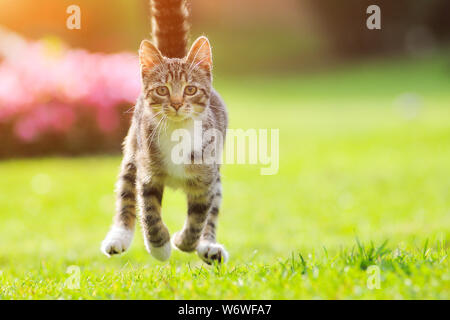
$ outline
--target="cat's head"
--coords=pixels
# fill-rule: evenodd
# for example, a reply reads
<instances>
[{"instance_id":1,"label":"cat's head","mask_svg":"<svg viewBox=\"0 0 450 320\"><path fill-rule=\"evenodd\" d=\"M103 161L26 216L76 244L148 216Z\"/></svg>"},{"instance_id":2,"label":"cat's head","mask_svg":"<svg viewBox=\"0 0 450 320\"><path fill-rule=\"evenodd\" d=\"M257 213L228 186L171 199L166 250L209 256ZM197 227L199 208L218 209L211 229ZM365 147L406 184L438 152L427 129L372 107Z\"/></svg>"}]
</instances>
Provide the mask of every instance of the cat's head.
<instances>
[{"instance_id":1,"label":"cat's head","mask_svg":"<svg viewBox=\"0 0 450 320\"><path fill-rule=\"evenodd\" d=\"M193 44L187 56L181 59L164 57L160 52L150 41L146 40L142 41L139 52L143 89L144 96L154 115L158 118L165 116L170 120L175 121L182 121L190 118L195 119L201 119L203 114L209 103L209 98L211 93L212 81L211 71L212 67L212 61L210 44L206 37L199 37Z\"/></svg>"}]
</instances>

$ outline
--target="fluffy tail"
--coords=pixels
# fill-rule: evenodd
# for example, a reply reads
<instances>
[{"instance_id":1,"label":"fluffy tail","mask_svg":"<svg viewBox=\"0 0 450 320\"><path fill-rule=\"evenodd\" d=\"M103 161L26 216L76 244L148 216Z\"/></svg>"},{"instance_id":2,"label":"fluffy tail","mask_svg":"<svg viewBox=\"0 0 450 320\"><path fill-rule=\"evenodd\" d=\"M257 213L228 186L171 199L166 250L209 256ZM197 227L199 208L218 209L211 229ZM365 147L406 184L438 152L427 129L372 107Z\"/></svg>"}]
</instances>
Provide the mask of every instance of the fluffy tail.
<instances>
[{"instance_id":1,"label":"fluffy tail","mask_svg":"<svg viewBox=\"0 0 450 320\"><path fill-rule=\"evenodd\" d=\"M189 27L187 22L188 12L186 4L186 0L151 0L152 16L152 37L155 44L164 56L171 58L183 58L187 53L187 42Z\"/></svg>"}]
</instances>

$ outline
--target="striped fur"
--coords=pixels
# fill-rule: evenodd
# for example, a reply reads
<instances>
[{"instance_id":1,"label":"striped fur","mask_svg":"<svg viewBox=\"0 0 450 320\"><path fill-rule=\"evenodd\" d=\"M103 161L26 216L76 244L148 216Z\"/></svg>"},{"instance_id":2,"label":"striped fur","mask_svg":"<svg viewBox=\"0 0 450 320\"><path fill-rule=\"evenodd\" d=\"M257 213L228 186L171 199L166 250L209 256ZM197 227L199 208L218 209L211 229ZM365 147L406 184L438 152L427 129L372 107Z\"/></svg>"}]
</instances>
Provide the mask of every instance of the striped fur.
<instances>
[{"instance_id":1,"label":"striped fur","mask_svg":"<svg viewBox=\"0 0 450 320\"><path fill-rule=\"evenodd\" d=\"M151 0L152 14L152 38L157 47L163 55L169 58L182 58L186 55L188 32L189 28L187 20L188 12L186 2L185 0Z\"/></svg>"},{"instance_id":2,"label":"striped fur","mask_svg":"<svg viewBox=\"0 0 450 320\"><path fill-rule=\"evenodd\" d=\"M116 188L117 200L116 212L113 226L102 244L102 251L108 256L125 251L130 245L135 226L136 204L139 208L140 221L147 250L158 260L167 260L170 255L170 233L163 221L161 208L165 186L179 188L186 193L188 204L188 212L183 229L173 235L171 243L177 248L186 252L197 251L198 255L207 263L227 261L228 255L224 247L216 242L216 226L222 195L219 163L199 163L195 161L197 154L201 154L214 140L204 141L199 149L193 149L186 157L187 162L181 164L173 162L172 155L174 143L171 139L173 132L178 129L185 129L192 135L199 134L194 127L195 123L201 122L200 135L208 129L214 129L222 135L222 145L225 140L225 136L228 120L225 105L219 95L212 87L212 62L210 45L208 39L201 37L195 41L188 53L185 52L186 27L185 22L185 2L177 0L152 0L154 14L155 34L158 44L158 48L148 41L143 41L139 52L141 65L142 91L135 107L131 125L123 147L124 155ZM185 94L187 85L196 87L193 94ZM160 87L165 87L166 94L157 93Z\"/></svg>"}]
</instances>

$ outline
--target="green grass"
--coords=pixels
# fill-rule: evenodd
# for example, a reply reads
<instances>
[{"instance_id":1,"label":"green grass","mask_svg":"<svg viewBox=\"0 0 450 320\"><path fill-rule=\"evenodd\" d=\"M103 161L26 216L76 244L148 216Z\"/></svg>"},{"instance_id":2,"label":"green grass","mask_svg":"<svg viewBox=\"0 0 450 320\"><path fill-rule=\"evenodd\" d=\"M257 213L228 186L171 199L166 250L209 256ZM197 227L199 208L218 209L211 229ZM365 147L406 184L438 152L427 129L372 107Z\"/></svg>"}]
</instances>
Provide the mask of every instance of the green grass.
<instances>
[{"instance_id":1,"label":"green grass","mask_svg":"<svg viewBox=\"0 0 450 320\"><path fill-rule=\"evenodd\" d=\"M109 259L100 254L99 246L110 225L114 208L113 187L121 157L58 158L2 161L0 168L0 299L26 298L75 299L109 298L168 299L346 299L350 298L409 299L450 299L450 273L448 251L450 216L450 89L448 62L440 55L411 61L376 62L316 75L278 78L216 79L217 85L228 103L232 128L280 128L280 167L278 175L264 176L259 174L260 165L224 165L224 200L219 228L219 239L229 250L232 260L223 267L205 265L195 256L174 251L169 263L159 263L146 253L139 229L129 253ZM169 191L164 195L163 216L172 233L182 227L187 206L180 192ZM70 275L67 271L71 265L80 269L80 289L69 289L65 284ZM380 289L369 287L378 271L380 276Z\"/></svg>"}]
</instances>

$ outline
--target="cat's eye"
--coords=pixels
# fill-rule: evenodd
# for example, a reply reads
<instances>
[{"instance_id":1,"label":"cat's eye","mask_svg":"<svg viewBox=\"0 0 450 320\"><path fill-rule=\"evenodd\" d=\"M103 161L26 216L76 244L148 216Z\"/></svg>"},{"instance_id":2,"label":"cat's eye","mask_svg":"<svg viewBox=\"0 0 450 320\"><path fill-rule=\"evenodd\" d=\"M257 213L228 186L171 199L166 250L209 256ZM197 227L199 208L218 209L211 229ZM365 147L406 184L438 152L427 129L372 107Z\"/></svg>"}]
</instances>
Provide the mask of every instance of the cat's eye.
<instances>
[{"instance_id":1,"label":"cat's eye","mask_svg":"<svg viewBox=\"0 0 450 320\"><path fill-rule=\"evenodd\" d=\"M186 95L190 95L190 96L194 95L197 91L197 87L193 86L186 86L184 90L184 92Z\"/></svg>"},{"instance_id":2,"label":"cat's eye","mask_svg":"<svg viewBox=\"0 0 450 320\"><path fill-rule=\"evenodd\" d=\"M156 88L156 93L161 96L165 96L169 94L169 90L167 86L160 86Z\"/></svg>"}]
</instances>

